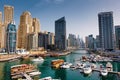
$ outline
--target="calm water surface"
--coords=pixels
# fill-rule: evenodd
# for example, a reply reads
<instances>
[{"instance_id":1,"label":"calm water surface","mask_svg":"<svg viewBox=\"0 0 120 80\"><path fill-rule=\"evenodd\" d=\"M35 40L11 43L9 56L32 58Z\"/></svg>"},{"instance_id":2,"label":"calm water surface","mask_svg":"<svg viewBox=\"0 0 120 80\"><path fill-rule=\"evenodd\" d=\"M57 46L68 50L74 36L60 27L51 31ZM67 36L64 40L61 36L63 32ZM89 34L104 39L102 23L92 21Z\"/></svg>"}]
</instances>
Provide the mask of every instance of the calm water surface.
<instances>
[{"instance_id":1,"label":"calm water surface","mask_svg":"<svg viewBox=\"0 0 120 80\"><path fill-rule=\"evenodd\" d=\"M31 60L31 59L24 60L20 60L12 62L4 62L0 63L0 80L11 80L10 77L10 66L20 64L26 63L29 64L29 63L34 64L38 69L38 70L42 72L43 73L39 76L42 78L43 77L51 76L53 78L59 78L63 80L120 80L117 75L113 74L108 74L108 76L104 77L100 76L99 73L100 72L91 72L93 73L88 76L85 75L78 70L62 69L52 69L50 66L51 60L55 59L59 59L57 58L52 58L54 57L50 58L49 57L45 58L45 59L44 63L40 64L32 63ZM61 59L63 59L68 62L75 63L75 59L79 59L82 55L87 55L89 56L89 54L87 54L85 50L79 50L77 51L76 51L73 53L66 56L58 57ZM113 62L112 65L113 63L113 70L116 71L120 71L120 63ZM101 64L101 63L95 63L98 65ZM107 65L106 64L106 63L102 63L102 64Z\"/></svg>"}]
</instances>

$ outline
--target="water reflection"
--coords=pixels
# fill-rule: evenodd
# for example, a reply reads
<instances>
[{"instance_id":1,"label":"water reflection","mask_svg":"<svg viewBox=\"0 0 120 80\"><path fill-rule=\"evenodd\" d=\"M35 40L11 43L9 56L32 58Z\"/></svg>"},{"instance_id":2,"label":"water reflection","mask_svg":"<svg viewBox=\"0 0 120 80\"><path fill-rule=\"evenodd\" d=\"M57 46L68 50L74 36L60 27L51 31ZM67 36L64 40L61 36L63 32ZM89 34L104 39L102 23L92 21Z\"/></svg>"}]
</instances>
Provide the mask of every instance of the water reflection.
<instances>
[{"instance_id":1,"label":"water reflection","mask_svg":"<svg viewBox=\"0 0 120 80\"><path fill-rule=\"evenodd\" d=\"M62 80L67 80L66 77L66 70L64 69L59 69L55 71L55 78L60 78Z\"/></svg>"}]
</instances>

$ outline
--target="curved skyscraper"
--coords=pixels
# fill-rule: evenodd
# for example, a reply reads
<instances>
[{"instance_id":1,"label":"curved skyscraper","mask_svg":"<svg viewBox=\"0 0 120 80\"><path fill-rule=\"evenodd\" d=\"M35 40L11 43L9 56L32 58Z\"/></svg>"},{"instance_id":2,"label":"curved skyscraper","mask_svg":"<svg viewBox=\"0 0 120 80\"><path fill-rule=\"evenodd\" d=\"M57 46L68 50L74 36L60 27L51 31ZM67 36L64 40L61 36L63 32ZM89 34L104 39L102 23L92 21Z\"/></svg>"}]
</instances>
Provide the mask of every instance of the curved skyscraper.
<instances>
[{"instance_id":1,"label":"curved skyscraper","mask_svg":"<svg viewBox=\"0 0 120 80\"><path fill-rule=\"evenodd\" d=\"M7 33L6 38L6 49L8 53L15 52L16 48L16 25L12 22L8 24L6 32Z\"/></svg>"}]
</instances>

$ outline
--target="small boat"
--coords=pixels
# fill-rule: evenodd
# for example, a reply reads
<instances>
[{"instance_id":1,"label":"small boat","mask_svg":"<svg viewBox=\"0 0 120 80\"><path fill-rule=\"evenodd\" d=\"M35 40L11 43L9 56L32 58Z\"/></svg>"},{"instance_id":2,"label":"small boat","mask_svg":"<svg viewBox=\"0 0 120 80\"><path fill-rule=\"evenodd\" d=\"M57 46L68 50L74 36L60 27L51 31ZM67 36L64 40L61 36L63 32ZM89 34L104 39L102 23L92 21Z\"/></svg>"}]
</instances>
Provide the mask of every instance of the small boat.
<instances>
[{"instance_id":1,"label":"small boat","mask_svg":"<svg viewBox=\"0 0 120 80\"><path fill-rule=\"evenodd\" d=\"M62 65L64 62L64 60L62 59L58 59L56 60L52 60L51 62L51 66L54 68L59 68L61 64Z\"/></svg>"},{"instance_id":2,"label":"small boat","mask_svg":"<svg viewBox=\"0 0 120 80\"><path fill-rule=\"evenodd\" d=\"M39 57L35 59L32 59L33 62L44 62L44 59L41 57Z\"/></svg>"},{"instance_id":3,"label":"small boat","mask_svg":"<svg viewBox=\"0 0 120 80\"><path fill-rule=\"evenodd\" d=\"M20 55L28 55L29 53L27 50L23 49L18 49L20 50L16 50L16 53Z\"/></svg>"},{"instance_id":4,"label":"small boat","mask_svg":"<svg viewBox=\"0 0 120 80\"><path fill-rule=\"evenodd\" d=\"M108 71L113 71L113 67L111 63L109 62L107 62L106 67Z\"/></svg>"},{"instance_id":5,"label":"small boat","mask_svg":"<svg viewBox=\"0 0 120 80\"><path fill-rule=\"evenodd\" d=\"M98 62L97 61L97 59L95 58L91 61L94 63Z\"/></svg>"},{"instance_id":6,"label":"small boat","mask_svg":"<svg viewBox=\"0 0 120 80\"><path fill-rule=\"evenodd\" d=\"M72 67L72 63L65 62L59 67L64 68L70 68L71 65Z\"/></svg>"},{"instance_id":7,"label":"small boat","mask_svg":"<svg viewBox=\"0 0 120 80\"><path fill-rule=\"evenodd\" d=\"M77 63L77 65L80 69L85 67L86 64L84 63Z\"/></svg>"},{"instance_id":8,"label":"small boat","mask_svg":"<svg viewBox=\"0 0 120 80\"><path fill-rule=\"evenodd\" d=\"M42 73L38 71L36 71L34 72L29 73L30 76L34 76L39 75Z\"/></svg>"},{"instance_id":9,"label":"small boat","mask_svg":"<svg viewBox=\"0 0 120 80\"><path fill-rule=\"evenodd\" d=\"M86 65L83 69L83 71L85 74L89 74L93 71L92 70L90 65Z\"/></svg>"},{"instance_id":10,"label":"small boat","mask_svg":"<svg viewBox=\"0 0 120 80\"><path fill-rule=\"evenodd\" d=\"M107 76L108 72L107 69L102 69L100 72L101 75L103 76Z\"/></svg>"},{"instance_id":11,"label":"small boat","mask_svg":"<svg viewBox=\"0 0 120 80\"><path fill-rule=\"evenodd\" d=\"M93 68L94 70L97 66L93 63L91 65L92 70Z\"/></svg>"},{"instance_id":12,"label":"small boat","mask_svg":"<svg viewBox=\"0 0 120 80\"><path fill-rule=\"evenodd\" d=\"M40 80L62 80L60 79L52 79L52 77L48 76L50 77L47 77L39 79Z\"/></svg>"}]
</instances>

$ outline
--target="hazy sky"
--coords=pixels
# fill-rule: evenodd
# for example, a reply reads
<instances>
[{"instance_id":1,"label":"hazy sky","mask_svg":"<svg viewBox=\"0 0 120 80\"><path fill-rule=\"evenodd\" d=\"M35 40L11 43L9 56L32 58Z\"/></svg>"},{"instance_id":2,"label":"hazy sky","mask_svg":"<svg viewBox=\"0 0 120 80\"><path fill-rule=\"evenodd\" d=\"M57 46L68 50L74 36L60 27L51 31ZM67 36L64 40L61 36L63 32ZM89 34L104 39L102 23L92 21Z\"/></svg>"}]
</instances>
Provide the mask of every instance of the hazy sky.
<instances>
[{"instance_id":1,"label":"hazy sky","mask_svg":"<svg viewBox=\"0 0 120 80\"><path fill-rule=\"evenodd\" d=\"M93 34L94 36L98 35L98 16L97 16L99 12L102 12L113 11L114 17L114 25L119 25L120 23L120 0L0 0L0 11L2 11L3 13L4 5L10 5L14 6L14 18L17 26L19 25L20 17L23 11L30 11L32 15L32 17L36 17L40 19L41 26L41 30L44 31L54 32L54 21L64 16L66 17L67 27L67 36L70 32L71 33L78 35L84 39L84 37L90 35L88 34Z\"/></svg>"}]
</instances>

